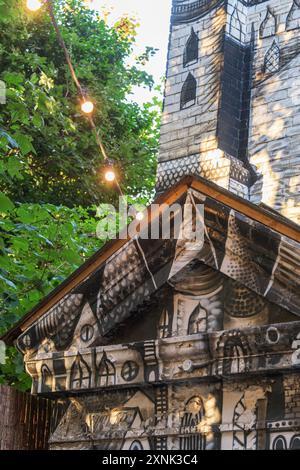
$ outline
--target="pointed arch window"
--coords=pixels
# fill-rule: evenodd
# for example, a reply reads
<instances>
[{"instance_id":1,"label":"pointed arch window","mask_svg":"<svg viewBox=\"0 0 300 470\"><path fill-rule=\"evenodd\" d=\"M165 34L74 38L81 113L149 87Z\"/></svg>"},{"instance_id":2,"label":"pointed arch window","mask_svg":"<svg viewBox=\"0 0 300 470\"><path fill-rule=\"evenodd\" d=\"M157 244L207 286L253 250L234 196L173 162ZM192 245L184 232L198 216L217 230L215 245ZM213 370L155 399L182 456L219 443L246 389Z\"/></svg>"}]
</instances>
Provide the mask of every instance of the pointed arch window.
<instances>
[{"instance_id":1,"label":"pointed arch window","mask_svg":"<svg viewBox=\"0 0 300 470\"><path fill-rule=\"evenodd\" d=\"M242 24L239 18L237 7L235 7L233 12L231 16L229 30L229 34L236 39L240 41L242 40Z\"/></svg>"},{"instance_id":2,"label":"pointed arch window","mask_svg":"<svg viewBox=\"0 0 300 470\"><path fill-rule=\"evenodd\" d=\"M70 381L71 389L85 389L90 387L90 380L91 374L90 370L88 366L82 358L80 354L76 357L76 359L72 366L71 371L71 379Z\"/></svg>"},{"instance_id":3,"label":"pointed arch window","mask_svg":"<svg viewBox=\"0 0 300 470\"><path fill-rule=\"evenodd\" d=\"M270 37L275 35L277 30L277 20L276 16L270 8L268 6L266 16L262 23L261 23L259 31L260 37L261 39L264 38Z\"/></svg>"},{"instance_id":4,"label":"pointed arch window","mask_svg":"<svg viewBox=\"0 0 300 470\"><path fill-rule=\"evenodd\" d=\"M280 68L280 49L275 40L274 40L272 45L265 55L264 64L264 71L265 73L269 73L271 74L277 72Z\"/></svg>"},{"instance_id":5,"label":"pointed arch window","mask_svg":"<svg viewBox=\"0 0 300 470\"><path fill-rule=\"evenodd\" d=\"M47 365L44 364L41 369L42 379L42 392L48 392L52 391L53 385L53 377L51 372Z\"/></svg>"},{"instance_id":6,"label":"pointed arch window","mask_svg":"<svg viewBox=\"0 0 300 470\"><path fill-rule=\"evenodd\" d=\"M202 308L200 304L194 309L194 310L191 315L189 320L188 331L188 335L192 335L207 331L207 314L206 310Z\"/></svg>"},{"instance_id":7,"label":"pointed arch window","mask_svg":"<svg viewBox=\"0 0 300 470\"><path fill-rule=\"evenodd\" d=\"M294 0L286 20L286 31L288 31L300 28L300 0Z\"/></svg>"},{"instance_id":8,"label":"pointed arch window","mask_svg":"<svg viewBox=\"0 0 300 470\"><path fill-rule=\"evenodd\" d=\"M115 385L115 374L116 376L115 368L113 364L107 357L106 353L104 352L98 368L98 375L97 386L103 387L111 385Z\"/></svg>"},{"instance_id":9,"label":"pointed arch window","mask_svg":"<svg viewBox=\"0 0 300 470\"><path fill-rule=\"evenodd\" d=\"M189 65L191 65L197 62L199 57L199 40L198 36L194 30L194 28L191 28L191 33L185 47L183 58L183 66L185 67Z\"/></svg>"},{"instance_id":10,"label":"pointed arch window","mask_svg":"<svg viewBox=\"0 0 300 470\"><path fill-rule=\"evenodd\" d=\"M194 105L195 105L196 101L196 97L197 83L195 77L190 73L189 73L183 85L181 93L180 104L180 110L185 109Z\"/></svg>"}]
</instances>

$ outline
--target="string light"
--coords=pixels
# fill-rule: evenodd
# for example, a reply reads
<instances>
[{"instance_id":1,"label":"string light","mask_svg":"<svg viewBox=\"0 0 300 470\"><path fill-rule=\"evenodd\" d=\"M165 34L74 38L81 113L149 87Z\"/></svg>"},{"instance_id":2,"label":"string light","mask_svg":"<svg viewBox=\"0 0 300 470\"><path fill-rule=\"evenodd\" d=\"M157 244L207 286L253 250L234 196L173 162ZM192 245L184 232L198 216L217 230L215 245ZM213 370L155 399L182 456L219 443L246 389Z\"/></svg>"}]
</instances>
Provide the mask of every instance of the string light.
<instances>
[{"instance_id":1,"label":"string light","mask_svg":"<svg viewBox=\"0 0 300 470\"><path fill-rule=\"evenodd\" d=\"M119 184L112 164L107 155L102 141L92 116L92 112L94 111L94 105L92 101L86 98L86 95L78 79L72 63L70 55L60 30L55 14L53 6L53 0L27 0L27 6L29 10L36 11L41 8L43 3L46 5L51 21L56 33L58 41L65 54L65 58L73 80L82 99L81 109L84 114L86 114L97 143L101 153L107 166L104 176L106 181L112 183L113 181L120 195L123 196L122 190Z\"/></svg>"},{"instance_id":2,"label":"string light","mask_svg":"<svg viewBox=\"0 0 300 470\"><path fill-rule=\"evenodd\" d=\"M34 12L39 10L42 6L42 5L41 1L37 0L27 0L27 7L29 10Z\"/></svg>"},{"instance_id":3,"label":"string light","mask_svg":"<svg viewBox=\"0 0 300 470\"><path fill-rule=\"evenodd\" d=\"M115 164L114 160L107 158L105 167L104 168L104 177L107 182L111 183L115 181L116 179L116 174L115 167L114 169Z\"/></svg>"},{"instance_id":4,"label":"string light","mask_svg":"<svg viewBox=\"0 0 300 470\"><path fill-rule=\"evenodd\" d=\"M105 174L105 178L107 182L113 182L115 180L116 176L114 171L112 170L106 170Z\"/></svg>"},{"instance_id":5,"label":"string light","mask_svg":"<svg viewBox=\"0 0 300 470\"><path fill-rule=\"evenodd\" d=\"M81 110L86 114L90 114L92 113L94 109L94 105L91 101L87 100L88 101L84 101L81 106Z\"/></svg>"}]
</instances>

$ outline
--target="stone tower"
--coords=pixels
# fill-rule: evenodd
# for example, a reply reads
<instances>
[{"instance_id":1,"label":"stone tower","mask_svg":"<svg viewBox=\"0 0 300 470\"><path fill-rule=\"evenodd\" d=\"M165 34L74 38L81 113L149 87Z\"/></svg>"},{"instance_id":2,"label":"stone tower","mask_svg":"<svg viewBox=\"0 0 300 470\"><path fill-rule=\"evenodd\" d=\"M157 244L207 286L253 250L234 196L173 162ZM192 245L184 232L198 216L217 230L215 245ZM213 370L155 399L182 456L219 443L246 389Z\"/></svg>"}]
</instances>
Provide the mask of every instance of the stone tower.
<instances>
[{"instance_id":1,"label":"stone tower","mask_svg":"<svg viewBox=\"0 0 300 470\"><path fill-rule=\"evenodd\" d=\"M173 0L161 140L159 160L157 190L161 192L186 174L198 174L239 195L257 203L263 202L296 222L300 222L300 154L300 142L298 135L300 118L298 86L300 41L300 0L269 1L253 0Z\"/></svg>"}]
</instances>

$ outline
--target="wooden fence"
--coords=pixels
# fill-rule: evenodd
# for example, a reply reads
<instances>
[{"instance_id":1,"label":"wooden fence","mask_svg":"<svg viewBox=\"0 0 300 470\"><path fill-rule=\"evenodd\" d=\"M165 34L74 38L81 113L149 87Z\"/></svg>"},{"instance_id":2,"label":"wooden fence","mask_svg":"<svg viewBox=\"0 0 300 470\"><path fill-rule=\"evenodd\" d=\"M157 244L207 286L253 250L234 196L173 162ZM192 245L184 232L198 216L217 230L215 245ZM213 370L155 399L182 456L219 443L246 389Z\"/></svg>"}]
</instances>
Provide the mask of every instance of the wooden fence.
<instances>
[{"instance_id":1,"label":"wooden fence","mask_svg":"<svg viewBox=\"0 0 300 470\"><path fill-rule=\"evenodd\" d=\"M10 387L0 385L0 450L46 450L48 447L48 442L51 426L51 418L56 411L56 404L50 400L34 396L27 393L20 392Z\"/></svg>"}]
</instances>

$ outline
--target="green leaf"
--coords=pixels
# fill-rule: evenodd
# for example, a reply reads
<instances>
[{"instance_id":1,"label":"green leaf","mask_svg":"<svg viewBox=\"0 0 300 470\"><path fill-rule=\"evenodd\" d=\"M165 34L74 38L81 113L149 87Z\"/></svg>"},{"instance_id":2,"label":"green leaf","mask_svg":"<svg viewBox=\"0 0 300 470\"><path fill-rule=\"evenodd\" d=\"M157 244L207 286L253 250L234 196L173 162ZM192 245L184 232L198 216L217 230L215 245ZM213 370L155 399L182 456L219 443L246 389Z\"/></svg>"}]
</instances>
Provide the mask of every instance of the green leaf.
<instances>
[{"instance_id":1,"label":"green leaf","mask_svg":"<svg viewBox=\"0 0 300 470\"><path fill-rule=\"evenodd\" d=\"M41 128L44 124L44 121L41 115L36 113L32 118L32 122L37 128Z\"/></svg>"},{"instance_id":2,"label":"green leaf","mask_svg":"<svg viewBox=\"0 0 300 470\"><path fill-rule=\"evenodd\" d=\"M9 85L19 85L24 83L24 77L22 74L13 72L5 72L3 76L5 82Z\"/></svg>"},{"instance_id":3,"label":"green leaf","mask_svg":"<svg viewBox=\"0 0 300 470\"><path fill-rule=\"evenodd\" d=\"M0 274L0 280L4 281L4 283L8 285L8 286L14 288L12 289L17 289L17 286L11 281L6 278Z\"/></svg>"},{"instance_id":4,"label":"green leaf","mask_svg":"<svg viewBox=\"0 0 300 470\"><path fill-rule=\"evenodd\" d=\"M20 175L20 171L22 167L22 165L17 157L13 156L12 156L8 159L7 166L7 170L10 176L13 178Z\"/></svg>"},{"instance_id":5,"label":"green leaf","mask_svg":"<svg viewBox=\"0 0 300 470\"><path fill-rule=\"evenodd\" d=\"M61 254L63 259L72 264L78 264L81 262L81 258L78 253L74 251L69 249L64 249L66 250L62 250Z\"/></svg>"},{"instance_id":6,"label":"green leaf","mask_svg":"<svg viewBox=\"0 0 300 470\"><path fill-rule=\"evenodd\" d=\"M8 213L13 210L15 206L14 205L13 203L4 193L0 192L0 212L7 213Z\"/></svg>"},{"instance_id":7,"label":"green leaf","mask_svg":"<svg viewBox=\"0 0 300 470\"><path fill-rule=\"evenodd\" d=\"M15 249L19 250L28 251L29 245L28 241L26 239L18 237L14 237L13 241L12 242Z\"/></svg>"},{"instance_id":8,"label":"green leaf","mask_svg":"<svg viewBox=\"0 0 300 470\"><path fill-rule=\"evenodd\" d=\"M14 134L14 138L18 144L24 156L31 152L35 152L35 150L31 143L32 141L31 137L25 135L19 132L18 132Z\"/></svg>"}]
</instances>

